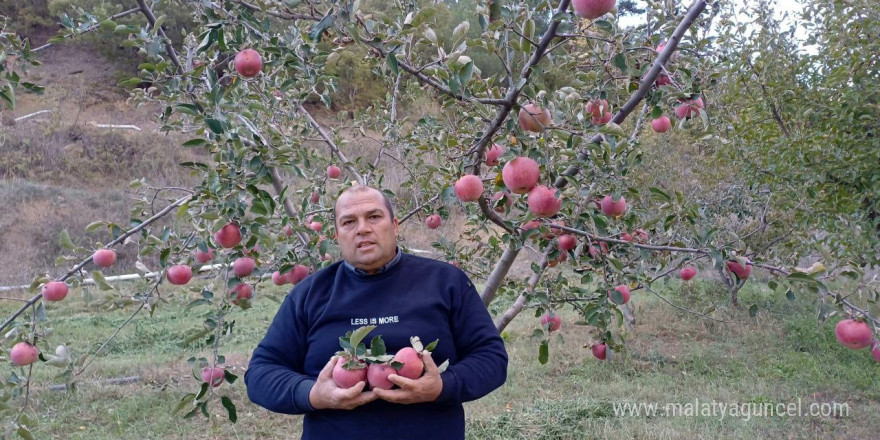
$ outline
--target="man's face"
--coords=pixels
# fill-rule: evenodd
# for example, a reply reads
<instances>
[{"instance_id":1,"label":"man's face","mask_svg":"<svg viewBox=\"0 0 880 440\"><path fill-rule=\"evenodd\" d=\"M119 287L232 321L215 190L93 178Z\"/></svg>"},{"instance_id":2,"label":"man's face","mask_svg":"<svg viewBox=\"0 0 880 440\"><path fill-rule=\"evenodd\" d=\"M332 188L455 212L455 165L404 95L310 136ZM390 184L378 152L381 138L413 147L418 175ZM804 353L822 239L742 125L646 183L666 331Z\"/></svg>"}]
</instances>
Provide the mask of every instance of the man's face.
<instances>
[{"instance_id":1,"label":"man's face","mask_svg":"<svg viewBox=\"0 0 880 440\"><path fill-rule=\"evenodd\" d=\"M375 190L355 192L351 191L342 194L339 198L336 205L336 224L337 238L341 251L343 259L356 268L372 273L382 267L394 258L396 251L396 242L398 230L398 222L396 218L391 218L390 214L386 208L381 194Z\"/></svg>"}]
</instances>

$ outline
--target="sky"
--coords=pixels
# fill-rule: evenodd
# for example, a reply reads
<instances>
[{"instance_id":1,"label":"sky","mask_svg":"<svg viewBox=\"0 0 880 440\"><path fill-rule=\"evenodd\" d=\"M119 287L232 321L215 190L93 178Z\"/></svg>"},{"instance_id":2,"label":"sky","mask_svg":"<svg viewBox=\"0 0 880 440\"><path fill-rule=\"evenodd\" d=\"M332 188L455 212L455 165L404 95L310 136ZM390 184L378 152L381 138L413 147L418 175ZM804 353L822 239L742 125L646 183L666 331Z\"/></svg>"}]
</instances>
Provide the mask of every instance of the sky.
<instances>
[{"instance_id":1,"label":"sky","mask_svg":"<svg viewBox=\"0 0 880 440\"><path fill-rule=\"evenodd\" d=\"M795 0L776 0L776 17L781 18L784 13L788 12L788 17L786 21L790 22L798 17L803 8L802 4ZM619 24L624 27L638 24L644 20L644 14L639 15L633 15L619 18ZM804 42L807 34L805 29L801 27L795 32L795 37ZM732 0L736 3L741 5L744 3L743 0ZM679 3L691 4L686 0ZM745 22L747 17L743 16L742 18Z\"/></svg>"}]
</instances>

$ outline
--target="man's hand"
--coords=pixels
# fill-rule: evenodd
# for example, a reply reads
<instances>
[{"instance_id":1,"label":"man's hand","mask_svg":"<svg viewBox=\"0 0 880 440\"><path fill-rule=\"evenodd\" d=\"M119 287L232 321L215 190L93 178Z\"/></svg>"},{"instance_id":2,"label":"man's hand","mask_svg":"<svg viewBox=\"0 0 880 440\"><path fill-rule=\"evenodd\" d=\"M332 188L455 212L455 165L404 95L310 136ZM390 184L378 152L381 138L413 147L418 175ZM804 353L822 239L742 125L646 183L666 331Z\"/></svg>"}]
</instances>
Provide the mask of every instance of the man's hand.
<instances>
[{"instance_id":1,"label":"man's hand","mask_svg":"<svg viewBox=\"0 0 880 440\"><path fill-rule=\"evenodd\" d=\"M309 394L309 402L314 409L352 409L367 403L376 399L377 395L372 391L362 392L366 385L366 381L362 381L352 387L347 389L338 387L332 379L332 371L337 361L338 357L334 355L321 371L316 381Z\"/></svg>"},{"instance_id":2,"label":"man's hand","mask_svg":"<svg viewBox=\"0 0 880 440\"><path fill-rule=\"evenodd\" d=\"M379 398L394 403L408 404L435 401L440 395L442 391L443 385L438 368L428 351L423 351L422 356L425 366L425 374L421 377L417 379L410 379L396 374L392 374L388 376L389 381L401 388L392 390L376 389L372 392Z\"/></svg>"}]
</instances>

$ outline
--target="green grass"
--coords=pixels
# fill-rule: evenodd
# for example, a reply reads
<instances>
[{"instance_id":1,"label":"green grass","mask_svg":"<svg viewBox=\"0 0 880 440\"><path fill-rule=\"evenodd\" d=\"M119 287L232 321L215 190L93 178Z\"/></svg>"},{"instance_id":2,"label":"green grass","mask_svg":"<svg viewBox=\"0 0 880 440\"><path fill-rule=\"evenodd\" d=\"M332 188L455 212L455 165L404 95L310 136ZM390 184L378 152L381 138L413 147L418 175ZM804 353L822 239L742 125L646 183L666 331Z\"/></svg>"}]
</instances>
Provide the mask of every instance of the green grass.
<instances>
[{"instance_id":1,"label":"green grass","mask_svg":"<svg viewBox=\"0 0 880 440\"><path fill-rule=\"evenodd\" d=\"M590 328L573 325L577 317L564 313L562 337L552 337L550 363L541 366L537 361L537 342L529 337L539 323L527 310L504 332L511 358L508 383L488 396L466 405L469 439L558 439L827 438L870 439L880 428L880 367L865 350L848 350L835 342L832 321L818 327L807 294L792 303L756 283L742 292L742 310L721 307L711 316L728 322L720 323L677 311L644 292L633 293L638 323L634 330L626 331L627 350L602 363L589 355ZM48 390L59 370L38 363L28 416L40 422L33 430L37 438L68 439L141 439L298 438L302 418L272 414L248 402L243 381L222 385L216 392L231 397L238 407L239 423L230 424L216 394L210 398L209 420L200 415L187 420L171 411L184 394L198 391L198 382L190 375L187 358L210 355L210 347L201 342L184 347L183 338L201 328L207 307L184 311L194 292L164 290L167 301L151 316L144 311L128 324L81 377L75 392ZM686 403L698 399L703 402L745 403L836 402L849 404L850 416L836 418L806 417L724 417L618 416L613 409L621 402ZM95 350L131 315L133 308L106 310L106 301L83 302L75 290L65 302L48 306L49 326L55 329L46 347L66 343L79 354ZM235 313L235 333L224 340L221 349L232 371L241 376L250 353L268 325L278 305L268 297L279 297L285 291L268 286L251 310ZM683 287L672 282L659 292L674 302L699 310L724 302L724 295L708 282ZM139 375L139 381L122 385L105 384L106 379ZM749 318L746 308L752 302L762 307L755 318ZM3 316L16 306L11 302L0 305ZM12 413L8 409L1 415L7 420Z\"/></svg>"}]
</instances>

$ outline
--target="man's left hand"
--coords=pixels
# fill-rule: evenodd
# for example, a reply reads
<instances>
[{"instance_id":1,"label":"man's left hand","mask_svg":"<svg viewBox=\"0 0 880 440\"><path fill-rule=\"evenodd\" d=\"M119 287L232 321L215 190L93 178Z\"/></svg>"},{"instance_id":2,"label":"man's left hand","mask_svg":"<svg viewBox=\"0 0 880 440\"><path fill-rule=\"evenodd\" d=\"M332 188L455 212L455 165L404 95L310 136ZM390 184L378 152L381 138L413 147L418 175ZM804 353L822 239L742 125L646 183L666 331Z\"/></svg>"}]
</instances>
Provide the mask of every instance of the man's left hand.
<instances>
[{"instance_id":1,"label":"man's left hand","mask_svg":"<svg viewBox=\"0 0 880 440\"><path fill-rule=\"evenodd\" d=\"M389 380L400 388L398 389L389 390L379 389L374 389L373 392L381 399L395 403L408 404L434 401L440 396L443 386L442 379L436 365L428 351L423 351L422 356L425 366L425 372L423 376L417 379L411 379L395 374L388 375Z\"/></svg>"}]
</instances>

